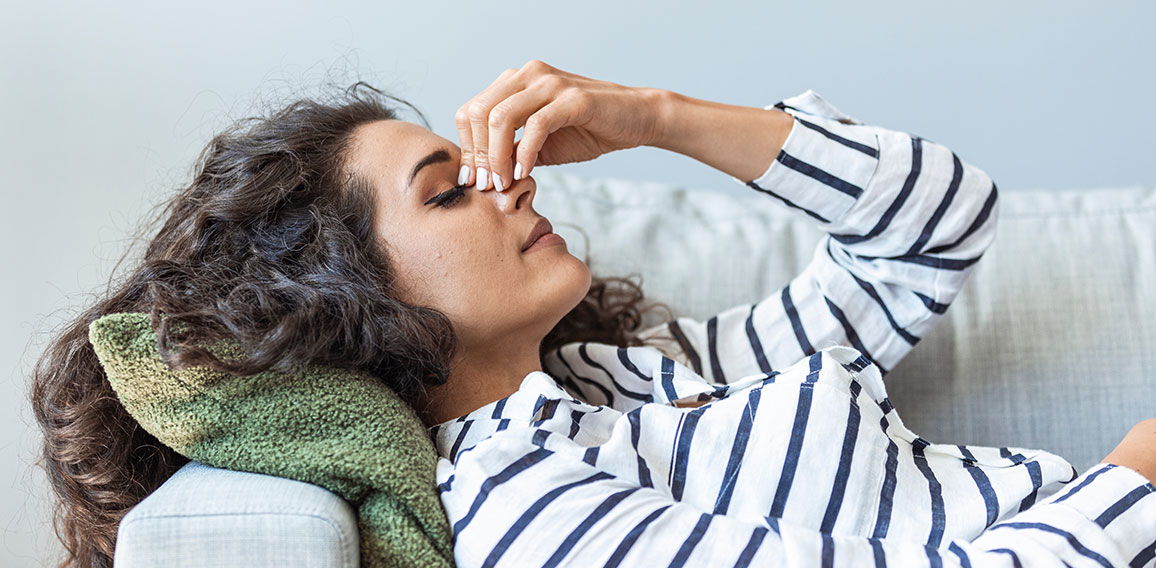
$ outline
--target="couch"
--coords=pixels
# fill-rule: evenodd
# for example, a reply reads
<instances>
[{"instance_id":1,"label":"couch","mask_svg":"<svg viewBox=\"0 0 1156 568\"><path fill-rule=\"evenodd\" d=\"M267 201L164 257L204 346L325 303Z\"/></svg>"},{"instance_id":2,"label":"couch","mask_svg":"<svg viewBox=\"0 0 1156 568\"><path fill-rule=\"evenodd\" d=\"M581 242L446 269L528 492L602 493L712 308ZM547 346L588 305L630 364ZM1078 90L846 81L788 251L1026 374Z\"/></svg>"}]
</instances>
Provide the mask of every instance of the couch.
<instances>
[{"instance_id":1,"label":"couch","mask_svg":"<svg viewBox=\"0 0 1156 568\"><path fill-rule=\"evenodd\" d=\"M1156 416L1156 188L1001 191L997 238L939 325L886 377L889 395L908 427L930 441L1044 449L1063 456L1082 472L1108 453L1136 421ZM533 172L539 188L534 207L549 218L575 255L589 254L591 270L599 275L640 275L648 296L673 308L675 313L703 319L734 304L753 302L779 290L810 258L822 235L807 218L764 195L735 186L733 191L690 190L661 183L587 178L548 167ZM341 499L319 487L293 480L216 468L194 461L184 467L122 519L116 549L116 566L358 566L357 525L353 510Z\"/></svg>"}]
</instances>

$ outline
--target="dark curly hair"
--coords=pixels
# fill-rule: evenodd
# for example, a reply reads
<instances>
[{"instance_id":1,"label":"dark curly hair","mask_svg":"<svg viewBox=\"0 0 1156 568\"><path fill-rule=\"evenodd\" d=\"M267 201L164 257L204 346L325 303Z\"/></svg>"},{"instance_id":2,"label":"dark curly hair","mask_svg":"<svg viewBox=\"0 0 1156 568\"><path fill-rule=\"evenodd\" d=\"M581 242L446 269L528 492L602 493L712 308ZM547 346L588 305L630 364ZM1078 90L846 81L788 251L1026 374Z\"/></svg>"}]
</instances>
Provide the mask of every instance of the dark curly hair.
<instances>
[{"instance_id":1,"label":"dark curly hair","mask_svg":"<svg viewBox=\"0 0 1156 568\"><path fill-rule=\"evenodd\" d=\"M68 553L60 566L111 566L120 519L189 460L147 434L119 403L88 340L88 324L106 314L130 311L151 312L163 360L175 367L202 365L240 376L312 363L369 371L413 405L428 387L445 383L456 344L449 319L435 309L405 304L395 296L393 270L371 232L373 194L366 180L349 172L345 163L355 128L368 122L399 119L387 98L413 106L360 82L332 97L299 100L267 116L243 119L214 137L198 157L192 181L160 209L161 227L149 243L140 262L99 301L61 329L40 358L33 371L31 402L44 438L40 461L56 494L55 527ZM640 285L627 278L594 278L586 298L559 322L542 343L542 354L568 341L593 340L622 345L641 344L633 335L646 311ZM240 342L249 357L239 360L220 360L199 346L224 337Z\"/></svg>"}]
</instances>

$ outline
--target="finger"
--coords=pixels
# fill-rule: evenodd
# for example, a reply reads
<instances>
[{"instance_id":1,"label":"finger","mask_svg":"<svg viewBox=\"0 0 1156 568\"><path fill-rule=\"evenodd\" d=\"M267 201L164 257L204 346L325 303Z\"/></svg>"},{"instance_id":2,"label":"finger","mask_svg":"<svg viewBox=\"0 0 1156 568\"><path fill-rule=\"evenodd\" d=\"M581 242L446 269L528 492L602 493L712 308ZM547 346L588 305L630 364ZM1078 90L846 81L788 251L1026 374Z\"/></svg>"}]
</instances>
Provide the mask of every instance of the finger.
<instances>
[{"instance_id":1,"label":"finger","mask_svg":"<svg viewBox=\"0 0 1156 568\"><path fill-rule=\"evenodd\" d=\"M518 71L515 69L507 69L489 86L471 100L467 105L468 120L471 132L473 148L472 152L474 161L477 190L487 190L491 184L489 157L489 130L488 125L490 112L497 102L505 99L521 87L508 80Z\"/></svg>"},{"instance_id":2,"label":"finger","mask_svg":"<svg viewBox=\"0 0 1156 568\"><path fill-rule=\"evenodd\" d=\"M550 134L567 125L573 114L573 108L566 96L552 101L533 114L526 120L522 137L519 141L515 159L523 168L523 177L528 176L536 165L540 151Z\"/></svg>"},{"instance_id":3,"label":"finger","mask_svg":"<svg viewBox=\"0 0 1156 568\"><path fill-rule=\"evenodd\" d=\"M496 188L500 180L503 189L510 187L514 181L514 163L513 148L516 131L523 126L526 120L550 101L550 93L542 89L531 89L518 92L498 103L490 112L488 125L489 135L489 162L491 167L490 174Z\"/></svg>"},{"instance_id":4,"label":"finger","mask_svg":"<svg viewBox=\"0 0 1156 568\"><path fill-rule=\"evenodd\" d=\"M473 137L468 115L468 103L458 109L455 115L455 122L458 132L460 142L461 154L461 158L458 183L466 185L472 184L475 177L475 162L473 148Z\"/></svg>"}]
</instances>

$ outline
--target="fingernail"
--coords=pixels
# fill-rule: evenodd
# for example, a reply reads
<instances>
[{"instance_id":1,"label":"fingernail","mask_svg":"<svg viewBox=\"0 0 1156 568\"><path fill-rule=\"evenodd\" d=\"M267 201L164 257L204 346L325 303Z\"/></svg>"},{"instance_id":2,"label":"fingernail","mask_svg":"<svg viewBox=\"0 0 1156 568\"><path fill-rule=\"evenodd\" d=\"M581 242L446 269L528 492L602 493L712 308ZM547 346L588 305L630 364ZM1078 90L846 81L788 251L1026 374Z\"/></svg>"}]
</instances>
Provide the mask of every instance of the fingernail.
<instances>
[{"instance_id":1,"label":"fingernail","mask_svg":"<svg viewBox=\"0 0 1156 568\"><path fill-rule=\"evenodd\" d=\"M460 171L458 181L458 185L463 185L468 182L469 176L469 168L467 165L463 165Z\"/></svg>"},{"instance_id":2,"label":"fingernail","mask_svg":"<svg viewBox=\"0 0 1156 568\"><path fill-rule=\"evenodd\" d=\"M523 170L522 169L522 165L517 162L514 171L514 180L516 181L521 179Z\"/></svg>"},{"instance_id":3,"label":"fingernail","mask_svg":"<svg viewBox=\"0 0 1156 568\"><path fill-rule=\"evenodd\" d=\"M478 168L477 173L477 182L476 187L479 191L483 190L487 187L488 183L488 171L484 168Z\"/></svg>"},{"instance_id":4,"label":"fingernail","mask_svg":"<svg viewBox=\"0 0 1156 568\"><path fill-rule=\"evenodd\" d=\"M493 177L494 183L497 190L499 192L503 191L504 187L500 175L495 172L492 177Z\"/></svg>"}]
</instances>

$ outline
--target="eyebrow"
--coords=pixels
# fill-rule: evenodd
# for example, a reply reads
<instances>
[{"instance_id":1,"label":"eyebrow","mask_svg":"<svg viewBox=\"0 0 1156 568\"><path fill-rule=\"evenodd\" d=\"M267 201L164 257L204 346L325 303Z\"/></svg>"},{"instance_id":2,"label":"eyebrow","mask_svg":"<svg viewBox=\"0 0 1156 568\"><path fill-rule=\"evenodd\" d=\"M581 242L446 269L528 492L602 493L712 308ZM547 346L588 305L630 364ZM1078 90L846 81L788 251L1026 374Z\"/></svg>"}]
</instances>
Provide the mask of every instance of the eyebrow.
<instances>
[{"instance_id":1,"label":"eyebrow","mask_svg":"<svg viewBox=\"0 0 1156 568\"><path fill-rule=\"evenodd\" d=\"M438 149L420 160L415 166L412 171L407 182L407 187L411 184L420 170L426 166L443 162L451 161L451 157L449 153L446 149Z\"/></svg>"}]
</instances>

